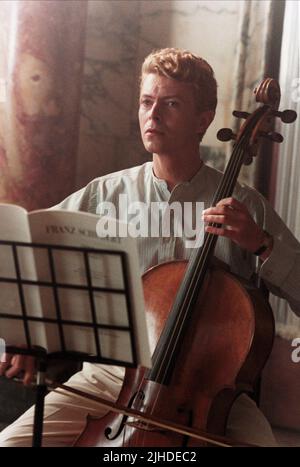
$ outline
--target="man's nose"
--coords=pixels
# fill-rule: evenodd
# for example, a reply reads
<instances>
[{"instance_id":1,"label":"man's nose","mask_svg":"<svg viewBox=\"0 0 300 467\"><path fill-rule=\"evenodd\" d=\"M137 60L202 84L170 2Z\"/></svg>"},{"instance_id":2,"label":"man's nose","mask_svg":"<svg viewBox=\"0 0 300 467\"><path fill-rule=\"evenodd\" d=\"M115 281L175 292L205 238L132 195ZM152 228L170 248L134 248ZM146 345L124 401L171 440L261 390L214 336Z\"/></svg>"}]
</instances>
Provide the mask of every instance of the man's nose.
<instances>
[{"instance_id":1,"label":"man's nose","mask_svg":"<svg viewBox=\"0 0 300 467\"><path fill-rule=\"evenodd\" d=\"M161 110L160 106L158 102L154 102L151 109L151 117L155 120L159 121L161 118Z\"/></svg>"}]
</instances>

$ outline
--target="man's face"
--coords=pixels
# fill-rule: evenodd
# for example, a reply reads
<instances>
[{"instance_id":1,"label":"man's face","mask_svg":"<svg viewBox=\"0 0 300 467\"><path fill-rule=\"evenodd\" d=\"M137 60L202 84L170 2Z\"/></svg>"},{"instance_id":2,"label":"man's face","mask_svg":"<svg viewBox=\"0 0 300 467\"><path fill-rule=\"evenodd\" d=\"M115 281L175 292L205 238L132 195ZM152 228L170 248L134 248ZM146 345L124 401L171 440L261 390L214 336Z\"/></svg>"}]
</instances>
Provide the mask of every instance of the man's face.
<instances>
[{"instance_id":1,"label":"man's face","mask_svg":"<svg viewBox=\"0 0 300 467\"><path fill-rule=\"evenodd\" d=\"M146 150L152 153L160 155L183 154L189 151L197 151L199 143L199 132L203 131L203 112L201 115L196 107L194 91L192 85L155 74L146 74L143 79L140 96L139 113L139 121L142 139Z\"/></svg>"}]
</instances>

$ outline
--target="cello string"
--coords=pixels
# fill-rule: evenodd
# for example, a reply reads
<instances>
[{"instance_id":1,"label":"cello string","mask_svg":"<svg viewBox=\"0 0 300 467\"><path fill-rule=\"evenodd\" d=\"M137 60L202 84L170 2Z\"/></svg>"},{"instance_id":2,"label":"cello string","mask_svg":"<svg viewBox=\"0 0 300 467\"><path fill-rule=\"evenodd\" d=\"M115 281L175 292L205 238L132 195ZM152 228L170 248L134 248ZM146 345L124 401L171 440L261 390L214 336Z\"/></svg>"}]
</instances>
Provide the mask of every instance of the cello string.
<instances>
[{"instance_id":1,"label":"cello string","mask_svg":"<svg viewBox=\"0 0 300 467\"><path fill-rule=\"evenodd\" d=\"M178 327L180 331L182 328L188 312L188 306L186 306L186 302L191 300L191 291L195 277L198 274L197 267L192 275L192 279L188 286L188 291L183 302L175 325L171 331L171 335L168 341L164 356L161 360L159 370L161 374L164 367L164 377L168 371L169 365L165 364L166 360L170 361L169 355L172 356L174 347L173 342L177 343L179 338ZM240 162L241 157L243 154L243 148L239 147L242 145L237 145L234 149L232 157L237 160L234 164L232 168L229 167L229 173L235 171ZM208 235L210 236L206 237L207 248L204 248L206 253L209 249L210 245L214 240L213 235ZM152 407L152 412L153 412L158 398L160 394L160 391L158 391L156 398ZM225 186L224 191L228 190L228 182ZM156 360L153 364L157 364Z\"/></svg>"},{"instance_id":2,"label":"cello string","mask_svg":"<svg viewBox=\"0 0 300 467\"><path fill-rule=\"evenodd\" d=\"M194 273L191 269L189 272L190 272L188 279L190 283L186 284L188 288L187 292L185 296L185 299L182 304L183 307L186 308L186 302L190 300L190 289L192 289L194 285L193 281L194 277L198 274L198 268L194 266ZM205 261L209 249L214 240L215 236L210 234L211 235L206 235L205 242L203 246L201 253L200 251L200 258ZM195 257L199 255L198 251L195 251L194 256ZM191 262L194 264L194 258L191 258ZM197 263L199 264L200 262L198 259ZM225 185L225 189L227 188ZM179 317L180 319L180 314Z\"/></svg>"},{"instance_id":3,"label":"cello string","mask_svg":"<svg viewBox=\"0 0 300 467\"><path fill-rule=\"evenodd\" d=\"M231 183L231 185L236 183L236 176L234 182L232 182L233 174L239 169L240 171L240 166L242 161L242 157L244 157L244 151L243 147L239 147L242 145L238 145L234 149L230 160L228 166L229 170L226 171L226 177L224 186L219 187L216 193L215 198L215 204L221 199L228 195ZM209 245L208 247L204 244L199 255L199 249L194 251L194 258L190 258L193 260L196 259L197 255L201 256L209 252L209 248L213 243L216 239L216 235L212 234L207 234L207 238L205 240ZM241 138L241 144L246 137L244 134L244 138ZM199 270L195 270L195 274L198 274ZM202 263L198 259L197 264ZM232 159L233 161L232 165L231 163ZM236 157L235 152L237 155Z\"/></svg>"},{"instance_id":4,"label":"cello string","mask_svg":"<svg viewBox=\"0 0 300 467\"><path fill-rule=\"evenodd\" d=\"M241 162L241 157L243 154L244 149L238 145L234 148L229 165L229 170L227 170L226 177L228 179L233 177L233 174L237 169ZM215 198L217 203L221 199L228 194L230 184L231 180L229 179L228 181L226 180L223 188L222 185L223 191L219 189L217 190ZM205 240L207 244L208 242L210 247L216 236L212 234L208 234ZM201 251L201 255L203 252L207 252L208 249L206 244L204 244ZM196 258L199 253L199 250L195 250L194 254L194 258L191 258L192 262ZM232 165L230 162L233 160ZM235 155L237 152L237 156Z\"/></svg>"},{"instance_id":5,"label":"cello string","mask_svg":"<svg viewBox=\"0 0 300 467\"><path fill-rule=\"evenodd\" d=\"M189 306L187 306L187 301L191 302L191 290L194 290L194 286L195 278L198 272L196 267L192 275L192 279L188 286L188 291L182 303L180 308L181 308L174 326L171 331L171 334L166 347L164 355L159 364L159 373L163 374L163 377L165 377L169 369L170 362L174 352L174 348L176 348L185 321L189 311ZM241 157L243 156L243 149L239 144L233 152L232 156L236 160L234 163L232 168L229 167L229 173L235 171L237 166L240 164ZM204 262L206 259L205 254L207 257L210 246L214 240L215 235L209 234L206 238L206 243L207 248L204 247ZM161 387L157 393L153 404L150 413L152 414L156 408L157 402L163 388ZM223 191L224 193L228 188L228 182L227 182ZM153 364L157 364L157 362L153 362Z\"/></svg>"},{"instance_id":6,"label":"cello string","mask_svg":"<svg viewBox=\"0 0 300 467\"><path fill-rule=\"evenodd\" d=\"M164 366L164 377L168 370L169 366L164 364L170 349L171 343L174 342L174 335L176 345L181 334L177 330L181 331L188 312L188 307L186 305L187 300L190 302L192 298L191 289L196 277L198 274L198 269L197 265L192 275L192 279L189 285L187 294L181 305L181 309L178 315L177 321L176 321L171 333L171 337L168 341L167 350L164 355L166 356L161 360L159 373ZM244 157L244 151L242 145L244 138L242 138L235 147L229 162L229 167L226 173L225 180L225 184L221 185L221 190L217 190L215 197L220 197L222 193L227 193L231 185L236 183L237 174L234 178L234 174L241 165L242 157ZM204 261L206 260L213 242L215 241L215 235L210 234L207 238L206 243L208 244L206 248L202 248L205 250ZM162 388L160 388L152 405L151 414L154 410ZM174 346L171 346L171 357L172 355ZM153 362L153 364L157 364L157 362ZM232 182L232 177L235 180ZM224 194L220 199L223 199ZM230 163L233 159L233 163Z\"/></svg>"},{"instance_id":7,"label":"cello string","mask_svg":"<svg viewBox=\"0 0 300 467\"><path fill-rule=\"evenodd\" d=\"M198 268L196 264L194 272L192 270L192 277L190 282L188 285L188 290L182 303L180 307L182 309L178 314L177 321L171 332L171 339L168 340L167 348L174 348L174 346L171 347L171 342L174 341L174 335L175 337L175 342L178 342L179 337L178 332L178 326L181 331L185 319L187 314L186 309L188 312L188 307L186 304L187 301L191 302L192 296L191 290L194 291L194 282L199 274ZM234 149L230 160L234 160L234 162L227 172L227 180L229 174L236 171L241 162L241 157L244 155L243 152L244 151L240 144L238 144ZM210 234L206 238L206 244L208 245L203 246L204 255L204 263L207 258L212 244L215 240L216 235ZM170 361L169 355L173 356L172 355L172 349L171 354L167 351L165 351L164 356L160 364L161 372L163 367L164 362L167 358L169 363ZM229 188L231 181L226 182L222 192L221 189L219 196L223 193L223 197L226 192ZM169 364L165 369L165 375L169 366ZM245 138L241 138L242 141Z\"/></svg>"},{"instance_id":8,"label":"cello string","mask_svg":"<svg viewBox=\"0 0 300 467\"><path fill-rule=\"evenodd\" d=\"M207 234L206 243L203 247L199 255L199 251L195 251L194 258L192 259L197 259L197 256L199 256L198 260L194 261L196 262L190 284L189 285L189 291L187 295L189 294L191 289L194 290L194 282L200 273L199 268L202 264L206 262L211 251L210 250L213 244L217 240L217 236L213 234ZM243 147L238 146L233 152L231 159L233 159L232 168L230 165L226 175L228 180L227 182L225 178L224 190L217 190L216 203L221 199L228 195L230 186L232 182L233 173L237 172L237 170L241 164L242 158L244 155L244 151ZM186 297L190 300L190 296ZM214 224L216 225L216 223L211 223Z\"/></svg>"}]
</instances>

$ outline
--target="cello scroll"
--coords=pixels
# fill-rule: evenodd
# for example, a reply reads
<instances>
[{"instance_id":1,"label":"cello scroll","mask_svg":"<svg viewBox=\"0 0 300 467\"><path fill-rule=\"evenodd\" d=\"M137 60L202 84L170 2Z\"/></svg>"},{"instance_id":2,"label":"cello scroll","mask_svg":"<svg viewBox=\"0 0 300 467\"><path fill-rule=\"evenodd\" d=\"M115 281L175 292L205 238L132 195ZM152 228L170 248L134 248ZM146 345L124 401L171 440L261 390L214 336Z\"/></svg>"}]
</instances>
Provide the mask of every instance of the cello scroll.
<instances>
[{"instance_id":1,"label":"cello scroll","mask_svg":"<svg viewBox=\"0 0 300 467\"><path fill-rule=\"evenodd\" d=\"M297 117L297 112L290 110L278 111L281 94L279 85L277 81L271 78L266 78L256 87L254 91L256 102L263 104L263 106L254 111L252 114L242 111L233 110L233 116L245 120L236 136L229 127L218 130L217 137L220 141L227 141L234 140L235 142L244 141L244 147L247 147L247 153L244 160L245 165L251 164L253 157L257 155L259 139L266 138L273 142L280 143L283 141L282 135L273 131L274 118L279 117L283 123L291 123L295 121Z\"/></svg>"}]
</instances>

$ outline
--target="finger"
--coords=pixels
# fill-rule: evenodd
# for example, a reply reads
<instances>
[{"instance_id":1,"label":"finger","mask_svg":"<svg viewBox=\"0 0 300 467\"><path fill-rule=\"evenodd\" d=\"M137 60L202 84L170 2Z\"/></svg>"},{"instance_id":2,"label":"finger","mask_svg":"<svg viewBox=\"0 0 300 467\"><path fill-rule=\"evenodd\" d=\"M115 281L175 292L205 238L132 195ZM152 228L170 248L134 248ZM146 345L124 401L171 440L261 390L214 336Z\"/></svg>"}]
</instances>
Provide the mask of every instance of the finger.
<instances>
[{"instance_id":1,"label":"finger","mask_svg":"<svg viewBox=\"0 0 300 467\"><path fill-rule=\"evenodd\" d=\"M202 218L204 218L209 215L224 215L224 216L228 213L229 209L224 206L220 206L218 207L212 207L205 210L204 210L202 214Z\"/></svg>"},{"instance_id":2,"label":"finger","mask_svg":"<svg viewBox=\"0 0 300 467\"><path fill-rule=\"evenodd\" d=\"M206 232L210 233L215 235L222 236L232 239L232 240L235 239L236 235L235 234L235 229L231 228L218 227L206 226L205 229Z\"/></svg>"},{"instance_id":3,"label":"finger","mask_svg":"<svg viewBox=\"0 0 300 467\"><path fill-rule=\"evenodd\" d=\"M11 361L11 367L5 372L5 376L8 378L12 378L16 376L24 369L25 365L25 356L21 355L14 355Z\"/></svg>"},{"instance_id":4,"label":"finger","mask_svg":"<svg viewBox=\"0 0 300 467\"><path fill-rule=\"evenodd\" d=\"M219 208L215 211L211 211L203 214L202 218L204 222L212 223L216 223L225 225L229 225L237 227L238 226L243 222L243 217L245 217L245 213L238 212L228 209L224 209L224 207L220 207L222 208Z\"/></svg>"},{"instance_id":5,"label":"finger","mask_svg":"<svg viewBox=\"0 0 300 467\"><path fill-rule=\"evenodd\" d=\"M3 376L8 368L10 367L12 359L13 359L13 355L12 354L4 353L1 360L2 360L0 364L0 376Z\"/></svg>"},{"instance_id":6,"label":"finger","mask_svg":"<svg viewBox=\"0 0 300 467\"><path fill-rule=\"evenodd\" d=\"M245 210L248 211L245 205L236 199L232 197L227 197L229 198L225 198L219 201L216 206L225 206L235 210L239 210L245 212Z\"/></svg>"},{"instance_id":7,"label":"finger","mask_svg":"<svg viewBox=\"0 0 300 467\"><path fill-rule=\"evenodd\" d=\"M244 211L239 210L235 209L231 206L226 204L218 204L218 205L205 209L202 214L205 215L209 214L228 215L236 214Z\"/></svg>"},{"instance_id":8,"label":"finger","mask_svg":"<svg viewBox=\"0 0 300 467\"><path fill-rule=\"evenodd\" d=\"M26 385L30 385L32 382L34 378L35 370L35 358L30 356L28 356L26 360L25 369L25 373L23 379L23 384Z\"/></svg>"},{"instance_id":9,"label":"finger","mask_svg":"<svg viewBox=\"0 0 300 467\"><path fill-rule=\"evenodd\" d=\"M225 214L225 210L224 207L213 207L203 210L202 215L202 217L206 215L218 215Z\"/></svg>"},{"instance_id":10,"label":"finger","mask_svg":"<svg viewBox=\"0 0 300 467\"><path fill-rule=\"evenodd\" d=\"M239 223L238 219L231 218L230 216L218 215L205 215L203 219L205 222L210 223L215 223L225 225L223 224L230 225L238 225Z\"/></svg>"}]
</instances>

